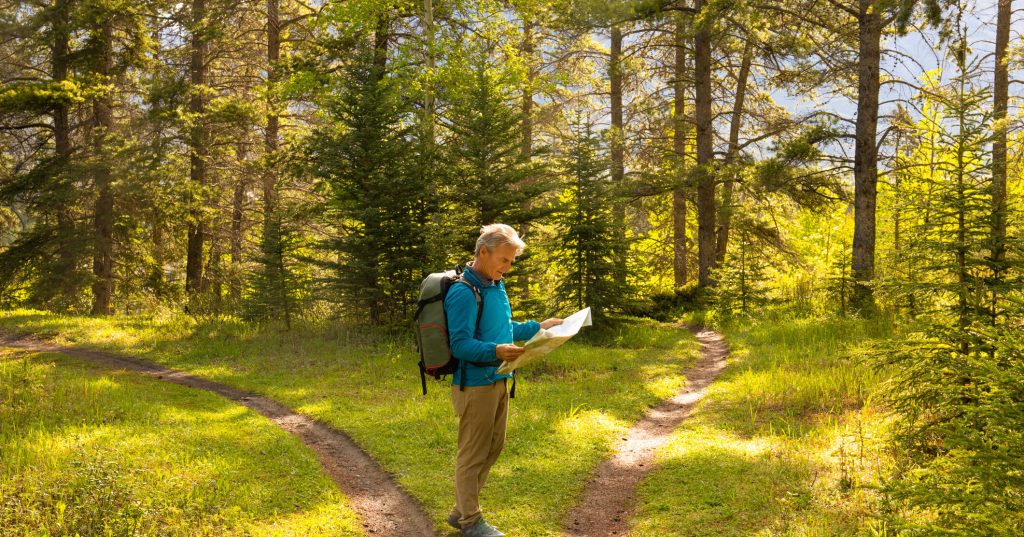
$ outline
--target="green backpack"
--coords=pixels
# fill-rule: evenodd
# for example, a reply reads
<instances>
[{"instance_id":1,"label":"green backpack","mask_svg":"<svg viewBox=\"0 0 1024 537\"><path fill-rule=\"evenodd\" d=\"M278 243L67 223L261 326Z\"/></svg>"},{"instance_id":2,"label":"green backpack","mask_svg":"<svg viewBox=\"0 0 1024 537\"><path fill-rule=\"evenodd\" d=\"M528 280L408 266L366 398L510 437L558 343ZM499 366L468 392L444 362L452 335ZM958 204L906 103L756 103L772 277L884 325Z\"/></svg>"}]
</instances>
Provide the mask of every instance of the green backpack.
<instances>
[{"instance_id":1,"label":"green backpack","mask_svg":"<svg viewBox=\"0 0 1024 537\"><path fill-rule=\"evenodd\" d=\"M429 274L421 283L420 294L414 319L417 345L420 356L419 365L423 395L427 394L426 375L439 379L458 370L460 361L451 354L446 313L444 309L444 301L451 287L457 283L463 283L472 290L478 306L477 323L483 311L483 300L479 288L462 276L463 270L462 266L457 266L452 270ZM501 365L501 359L488 362L469 362L474 365L483 367Z\"/></svg>"}]
</instances>

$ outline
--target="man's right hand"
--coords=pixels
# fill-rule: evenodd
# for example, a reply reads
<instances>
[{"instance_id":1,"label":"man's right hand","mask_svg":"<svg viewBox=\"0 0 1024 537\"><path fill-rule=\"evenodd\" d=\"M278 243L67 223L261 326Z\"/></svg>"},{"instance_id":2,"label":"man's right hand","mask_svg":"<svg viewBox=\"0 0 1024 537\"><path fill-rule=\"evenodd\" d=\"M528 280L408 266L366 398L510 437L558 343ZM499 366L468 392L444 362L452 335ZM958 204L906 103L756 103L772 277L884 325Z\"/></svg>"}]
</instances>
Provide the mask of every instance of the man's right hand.
<instances>
[{"instance_id":1,"label":"man's right hand","mask_svg":"<svg viewBox=\"0 0 1024 537\"><path fill-rule=\"evenodd\" d=\"M505 361L513 361L525 352L525 348L517 346L513 344L501 344L496 346L496 357Z\"/></svg>"}]
</instances>

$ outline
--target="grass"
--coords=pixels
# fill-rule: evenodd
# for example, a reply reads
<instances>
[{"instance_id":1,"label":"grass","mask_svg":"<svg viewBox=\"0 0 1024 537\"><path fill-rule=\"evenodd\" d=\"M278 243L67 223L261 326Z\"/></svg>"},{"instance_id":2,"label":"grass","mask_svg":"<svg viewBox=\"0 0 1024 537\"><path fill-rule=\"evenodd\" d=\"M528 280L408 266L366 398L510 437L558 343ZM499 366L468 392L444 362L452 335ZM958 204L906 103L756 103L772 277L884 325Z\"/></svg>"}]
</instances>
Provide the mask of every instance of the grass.
<instances>
[{"instance_id":1,"label":"grass","mask_svg":"<svg viewBox=\"0 0 1024 537\"><path fill-rule=\"evenodd\" d=\"M359 522L334 484L322 473L313 453L293 437L255 413L217 396L127 372L112 372L63 355L1 349L0 354L0 535L321 535L342 536L362 534Z\"/></svg>"},{"instance_id":2,"label":"grass","mask_svg":"<svg viewBox=\"0 0 1024 537\"><path fill-rule=\"evenodd\" d=\"M636 535L696 536L701 535L843 535L870 534L877 528L871 514L877 507L870 485L886 461L881 445L884 421L871 405L870 396L882 379L879 374L857 360L859 344L888 334L885 323L845 319L778 319L763 319L754 325L733 325L722 328L733 351L727 368L711 388L694 415L675 431L669 444L658 452L659 467L642 483L633 530Z\"/></svg>"},{"instance_id":3,"label":"grass","mask_svg":"<svg viewBox=\"0 0 1024 537\"><path fill-rule=\"evenodd\" d=\"M42 334L57 342L127 353L279 400L298 411L346 431L426 507L439 529L452 504L456 424L447 383L430 382L428 397L421 396L414 351L410 339L364 329L335 325L298 326L288 333L264 329L229 319L201 323L183 316L96 318L68 317L30 311L13 311L0 314L0 331ZM512 405L506 450L492 472L482 498L486 518L511 535L557 535L563 516L579 496L594 467L609 454L615 442L649 406L677 392L686 381L681 372L697 358L698 346L688 331L652 322L632 322L615 332L602 334L602 346L571 341L545 360L524 370Z\"/></svg>"}]
</instances>

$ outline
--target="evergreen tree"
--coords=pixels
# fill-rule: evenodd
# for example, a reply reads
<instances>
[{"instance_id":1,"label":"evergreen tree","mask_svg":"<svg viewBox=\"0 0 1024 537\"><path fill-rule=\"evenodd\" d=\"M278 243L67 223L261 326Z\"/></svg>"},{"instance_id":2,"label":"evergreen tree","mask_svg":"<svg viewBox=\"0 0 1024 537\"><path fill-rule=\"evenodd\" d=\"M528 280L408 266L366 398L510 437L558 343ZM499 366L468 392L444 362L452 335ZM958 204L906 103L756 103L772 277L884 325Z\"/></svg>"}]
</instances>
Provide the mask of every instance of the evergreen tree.
<instances>
[{"instance_id":1,"label":"evergreen tree","mask_svg":"<svg viewBox=\"0 0 1024 537\"><path fill-rule=\"evenodd\" d=\"M324 182L328 199L324 212L338 231L338 236L324 241L321 246L337 257L337 261L324 263L336 273L331 282L344 298L375 324L407 319L416 298L418 279L427 263L425 232L427 186L416 181L417 176L410 173L412 149L408 104L402 99L395 79L386 75L372 50L361 52L345 71L334 100L325 104L332 123L319 129L311 136L310 151L313 173Z\"/></svg>"},{"instance_id":2,"label":"evergreen tree","mask_svg":"<svg viewBox=\"0 0 1024 537\"><path fill-rule=\"evenodd\" d=\"M130 141L118 127L116 111L134 88L125 74L139 65L148 41L144 17L134 6L118 1L59 1L22 4L2 26L10 32L16 56L29 61L7 78L16 81L5 85L0 95L0 114L4 132L13 131L19 134L4 140L4 153L16 157L0 178L0 201L24 215L19 233L0 254L0 280L7 291L22 290L17 294L29 304L60 311L91 311L97 314L111 314L115 287L115 244L121 237L116 237L117 198L115 174L130 170ZM115 87L121 87L120 99L115 99Z\"/></svg>"},{"instance_id":3,"label":"evergreen tree","mask_svg":"<svg viewBox=\"0 0 1024 537\"><path fill-rule=\"evenodd\" d=\"M748 315L753 311L758 311L767 301L766 249L759 244L749 228L750 223L737 218L734 222L738 226L737 241L727 255L724 263L717 269L715 274L716 286L712 291L714 308L722 317L730 317L736 314Z\"/></svg>"},{"instance_id":4,"label":"evergreen tree","mask_svg":"<svg viewBox=\"0 0 1024 537\"><path fill-rule=\"evenodd\" d=\"M467 78L464 86L450 96L451 104L447 118L451 136L447 143L451 191L451 197L455 202L455 229L465 253L472 256L481 225L504 223L518 229L550 213L550 203L541 197L552 189L552 182L543 160L546 150L541 147L533 147L531 153L522 152L522 112L515 102L515 87L509 74L496 66L487 51L473 51L468 65L456 70ZM530 247L516 261L516 272L534 272ZM541 304L536 300L532 303L517 302L517 311L535 313ZM506 282L510 295L523 297L518 278Z\"/></svg>"},{"instance_id":5,"label":"evergreen tree","mask_svg":"<svg viewBox=\"0 0 1024 537\"><path fill-rule=\"evenodd\" d=\"M464 229L464 247L467 253L472 253L480 226L497 222L505 223L514 227L537 218L545 212L545 208L523 209L525 202L547 191L550 183L540 180L544 170L521 152L521 112L513 105L515 97L507 75L491 64L486 52L476 52L472 57L472 65L463 69L467 85L451 96L451 105L447 116L451 137L448 141L449 163L453 168L454 199L470 211Z\"/></svg>"},{"instance_id":6,"label":"evergreen tree","mask_svg":"<svg viewBox=\"0 0 1024 537\"><path fill-rule=\"evenodd\" d=\"M991 93L978 85L981 62L969 53L964 27L960 26L950 47L955 74L946 84L935 73L927 79L923 100L929 105L919 124L923 139L936 145L923 153L929 156L913 178L926 194L908 202L913 233L922 238L916 245L922 264L917 280L903 283L921 297L917 327L906 339L883 347L881 363L896 370L886 394L898 416L894 438L907 455L886 490L889 496L916 511L923 509L936 515L924 530L954 534L1019 535L1024 529L1024 480L1019 471L1024 438L1010 431L1020 431L1024 425L1024 399L1019 380L1023 370L1019 340L1010 336L1021 327L997 326L989 308L995 267L983 256L991 238L990 222L992 181L989 150L991 115L987 107Z\"/></svg>"},{"instance_id":7,"label":"evergreen tree","mask_svg":"<svg viewBox=\"0 0 1024 537\"><path fill-rule=\"evenodd\" d=\"M614 231L615 216L612 205L607 202L614 186L610 183L609 164L600 139L594 132L590 122L577 117L571 128L571 135L561 160L566 185L562 193L558 209L554 215L557 239L555 259L561 281L555 290L558 307L568 306L574 309L590 306L595 317L605 317L607 313L621 309L627 296L625 268L617 261L616 253L622 249L615 242L619 236Z\"/></svg>"}]
</instances>

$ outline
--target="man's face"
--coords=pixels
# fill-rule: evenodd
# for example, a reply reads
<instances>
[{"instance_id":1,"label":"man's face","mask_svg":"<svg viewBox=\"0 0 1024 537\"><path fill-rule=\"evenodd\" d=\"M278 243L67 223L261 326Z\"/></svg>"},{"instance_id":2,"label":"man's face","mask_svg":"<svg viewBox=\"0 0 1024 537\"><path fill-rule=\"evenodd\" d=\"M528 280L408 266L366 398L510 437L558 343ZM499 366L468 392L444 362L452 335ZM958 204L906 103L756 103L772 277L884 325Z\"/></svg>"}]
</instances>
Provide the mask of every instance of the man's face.
<instances>
[{"instance_id":1,"label":"man's face","mask_svg":"<svg viewBox=\"0 0 1024 537\"><path fill-rule=\"evenodd\" d=\"M516 246L509 244L502 244L491 251L486 247L482 248L473 267L479 273L484 277L496 281L502 279L510 270L513 263L516 257Z\"/></svg>"}]
</instances>

